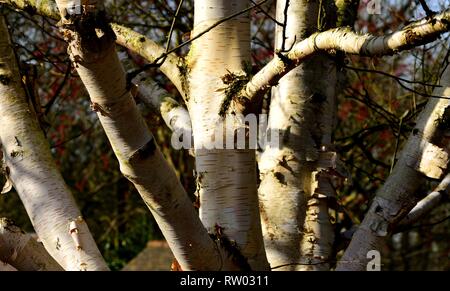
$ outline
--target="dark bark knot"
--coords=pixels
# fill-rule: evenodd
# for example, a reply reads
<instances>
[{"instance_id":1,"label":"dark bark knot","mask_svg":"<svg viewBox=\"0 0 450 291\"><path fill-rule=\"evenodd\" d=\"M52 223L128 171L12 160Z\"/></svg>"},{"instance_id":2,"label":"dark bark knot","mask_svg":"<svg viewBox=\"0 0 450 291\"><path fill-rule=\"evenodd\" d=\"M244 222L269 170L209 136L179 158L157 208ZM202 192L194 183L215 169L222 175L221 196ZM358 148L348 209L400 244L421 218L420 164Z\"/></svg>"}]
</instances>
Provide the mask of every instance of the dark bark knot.
<instances>
[{"instance_id":1,"label":"dark bark knot","mask_svg":"<svg viewBox=\"0 0 450 291\"><path fill-rule=\"evenodd\" d=\"M10 76L6 75L0 75L0 83L1 83L6 86L10 84L11 80Z\"/></svg>"},{"instance_id":2,"label":"dark bark knot","mask_svg":"<svg viewBox=\"0 0 450 291\"><path fill-rule=\"evenodd\" d=\"M10 152L10 156L13 158L19 157L23 157L24 151L20 148L22 148L22 145L19 139L15 136L14 139L15 146L18 147Z\"/></svg>"},{"instance_id":3,"label":"dark bark knot","mask_svg":"<svg viewBox=\"0 0 450 291\"><path fill-rule=\"evenodd\" d=\"M196 185L195 196L195 200L193 204L195 208L200 209L201 204L200 197L200 192L202 185L202 181L204 176L204 172L199 172L198 174L194 174L195 176Z\"/></svg>"},{"instance_id":4,"label":"dark bark knot","mask_svg":"<svg viewBox=\"0 0 450 291\"><path fill-rule=\"evenodd\" d=\"M428 34L422 35L418 34L413 28L410 28L406 29L405 34L406 44L400 47L399 47L397 51L400 50L411 49L417 46L425 44L433 41L437 39L441 33L440 31Z\"/></svg>"},{"instance_id":5,"label":"dark bark knot","mask_svg":"<svg viewBox=\"0 0 450 291\"><path fill-rule=\"evenodd\" d=\"M375 213L379 213L382 212L383 208L382 207L378 205L377 207L376 205L375 212Z\"/></svg>"},{"instance_id":6,"label":"dark bark knot","mask_svg":"<svg viewBox=\"0 0 450 291\"><path fill-rule=\"evenodd\" d=\"M130 163L134 161L140 161L144 160L153 155L156 149L156 145L154 140L152 137L152 139L148 141L145 145L131 155L131 156L128 160Z\"/></svg>"},{"instance_id":7,"label":"dark bark knot","mask_svg":"<svg viewBox=\"0 0 450 291\"><path fill-rule=\"evenodd\" d=\"M276 51L275 53L277 57L281 60L286 67L289 67L294 65L294 62L287 56L280 51Z\"/></svg>"},{"instance_id":8,"label":"dark bark knot","mask_svg":"<svg viewBox=\"0 0 450 291\"><path fill-rule=\"evenodd\" d=\"M236 242L229 239L224 233L224 228L216 224L215 229L213 234L209 234L211 238L223 248L228 254L231 258L233 262L237 266L243 271L250 271L252 270L246 258L242 254Z\"/></svg>"},{"instance_id":9,"label":"dark bark knot","mask_svg":"<svg viewBox=\"0 0 450 291\"><path fill-rule=\"evenodd\" d=\"M189 99L189 78L190 70L191 70L185 58L180 56L177 66L179 73L179 78L180 76L182 90L185 94L184 98L186 99L186 103Z\"/></svg>"},{"instance_id":10,"label":"dark bark knot","mask_svg":"<svg viewBox=\"0 0 450 291\"><path fill-rule=\"evenodd\" d=\"M370 229L374 232L375 232L377 236L383 237L387 235L388 233L388 222L383 219L375 221L373 221L370 225Z\"/></svg>"},{"instance_id":11,"label":"dark bark knot","mask_svg":"<svg viewBox=\"0 0 450 291\"><path fill-rule=\"evenodd\" d=\"M285 177L282 173L278 172L275 172L274 175L275 177L279 182L280 183L284 185L287 185L287 183L285 179Z\"/></svg>"}]
</instances>

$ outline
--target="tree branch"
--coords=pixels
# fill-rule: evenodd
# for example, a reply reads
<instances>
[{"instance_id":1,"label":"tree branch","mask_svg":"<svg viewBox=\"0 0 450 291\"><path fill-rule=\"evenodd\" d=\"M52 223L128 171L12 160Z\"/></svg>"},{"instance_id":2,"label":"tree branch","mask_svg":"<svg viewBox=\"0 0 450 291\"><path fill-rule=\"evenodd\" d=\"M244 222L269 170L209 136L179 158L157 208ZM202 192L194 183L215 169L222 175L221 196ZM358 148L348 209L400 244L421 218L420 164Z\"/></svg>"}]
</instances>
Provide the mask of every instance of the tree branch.
<instances>
[{"instance_id":1,"label":"tree branch","mask_svg":"<svg viewBox=\"0 0 450 291\"><path fill-rule=\"evenodd\" d=\"M152 40L141 34L136 32L131 29L116 23L112 23L111 26L117 37L116 43L128 49L141 56L151 63L165 53L165 49ZM38 14L58 21L60 17L56 4L54 0L0 0L0 4L7 4L17 9L25 11L31 14ZM180 93L184 96L179 70L177 66L179 62L179 58L174 54L169 54L164 62L160 67L161 72L173 83Z\"/></svg>"},{"instance_id":2,"label":"tree branch","mask_svg":"<svg viewBox=\"0 0 450 291\"><path fill-rule=\"evenodd\" d=\"M426 3L426 1L424 0L419 0L420 5L421 5L425 12L427 16L427 17L431 18L435 13L430 9Z\"/></svg>"},{"instance_id":3,"label":"tree branch","mask_svg":"<svg viewBox=\"0 0 450 291\"><path fill-rule=\"evenodd\" d=\"M411 225L417 222L437 207L438 207L442 200L443 200L450 195L450 174L447 174L442 180L436 188L425 197L417 203L415 207L400 221L393 231L393 233L398 233L412 229L417 227ZM352 229L345 233L348 235L346 236L351 238L354 234L358 227L356 224Z\"/></svg>"},{"instance_id":4,"label":"tree branch","mask_svg":"<svg viewBox=\"0 0 450 291\"><path fill-rule=\"evenodd\" d=\"M359 34L354 32L348 27L343 27L331 29L327 31L316 33L306 39L296 43L290 52L286 54L276 53L275 57L252 78L240 93L241 98L240 102L248 104L262 97L269 88L277 84L280 79L291 70L310 57L316 52L321 51L339 50L349 54L353 54L363 56L378 56L389 55L434 41L443 33L450 30L450 10L445 11L436 15L431 19L427 18L414 22L400 30L391 34L383 36L376 36L369 34Z\"/></svg>"},{"instance_id":5,"label":"tree branch","mask_svg":"<svg viewBox=\"0 0 450 291\"><path fill-rule=\"evenodd\" d=\"M418 221L437 207L444 198L449 196L450 186L450 174L447 174L436 188L424 198L420 201L417 204L403 219L398 225L395 231L401 231L406 228L407 228Z\"/></svg>"},{"instance_id":6,"label":"tree branch","mask_svg":"<svg viewBox=\"0 0 450 291\"><path fill-rule=\"evenodd\" d=\"M191 132L191 122L189 114L186 108L173 99L167 91L158 86L158 84L151 79L145 76L145 73L142 73L136 77L134 83L137 88L136 97L152 110L159 113L169 128L173 131Z\"/></svg>"},{"instance_id":7,"label":"tree branch","mask_svg":"<svg viewBox=\"0 0 450 291\"><path fill-rule=\"evenodd\" d=\"M177 9L173 18L170 29L167 39L165 52L167 53L168 52L170 48L170 44L172 37L176 21L178 17L178 15L180 11L183 4L184 0L180 0L180 1L178 5Z\"/></svg>"},{"instance_id":8,"label":"tree branch","mask_svg":"<svg viewBox=\"0 0 450 291\"><path fill-rule=\"evenodd\" d=\"M111 26L117 38L116 43L130 50L146 59L148 62L153 63L159 59L163 55L165 59L159 67L161 71L174 85L178 90L182 96L185 96L184 88L182 84L182 80L181 73L178 67L180 60L173 52L166 55L165 49L147 37L124 26L115 23L111 23Z\"/></svg>"}]
</instances>

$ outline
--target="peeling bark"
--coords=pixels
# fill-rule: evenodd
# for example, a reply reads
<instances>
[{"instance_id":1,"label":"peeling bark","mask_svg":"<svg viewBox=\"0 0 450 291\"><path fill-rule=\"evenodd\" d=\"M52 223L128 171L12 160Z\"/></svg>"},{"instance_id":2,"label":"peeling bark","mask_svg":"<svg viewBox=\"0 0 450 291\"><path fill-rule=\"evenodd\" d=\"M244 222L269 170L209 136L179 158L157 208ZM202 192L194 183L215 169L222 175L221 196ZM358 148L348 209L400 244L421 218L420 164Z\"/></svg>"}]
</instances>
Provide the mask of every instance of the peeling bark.
<instances>
[{"instance_id":1,"label":"peeling bark","mask_svg":"<svg viewBox=\"0 0 450 291\"><path fill-rule=\"evenodd\" d=\"M2 145L3 155L8 177L12 182L22 201L36 231L50 255L66 270L104 270L108 269L90 233L87 225L84 221L69 190L57 168L52 158L49 145L28 105L25 93L23 89L18 68L4 19L0 16L0 76L4 77L0 83L0 144ZM79 219L79 237L81 248L76 247L69 233L69 222Z\"/></svg>"},{"instance_id":2,"label":"peeling bark","mask_svg":"<svg viewBox=\"0 0 450 291\"><path fill-rule=\"evenodd\" d=\"M177 131L184 132L191 134L192 130L190 117L187 109L180 104L170 96L168 92L158 86L154 81L147 77L137 76L135 82L137 89L136 97L142 101L145 105L155 112L159 113L167 125L172 131L177 132Z\"/></svg>"},{"instance_id":3,"label":"peeling bark","mask_svg":"<svg viewBox=\"0 0 450 291\"><path fill-rule=\"evenodd\" d=\"M117 37L116 43L128 49L141 56L148 61L152 62L166 52L165 49L150 39L136 32L129 28L113 23L110 25ZM184 90L182 82L183 78L182 73L179 68L179 66L183 61L173 53L168 55L165 60L159 68L164 75L173 83L181 95L185 97L187 93Z\"/></svg>"},{"instance_id":4,"label":"peeling bark","mask_svg":"<svg viewBox=\"0 0 450 291\"><path fill-rule=\"evenodd\" d=\"M362 35L354 32L348 27L341 27L314 34L303 40L296 43L290 51L282 57L276 56L252 78L242 91L241 94L244 104L252 103L261 98L264 94L272 85L277 83L281 78L291 70L309 58L315 53L322 50L327 51L337 50L350 54L354 54L364 56L378 56L389 55L434 41L441 35L450 30L450 10L446 10L430 19L426 18L412 23L398 31L384 36L376 36L369 34Z\"/></svg>"},{"instance_id":5,"label":"peeling bark","mask_svg":"<svg viewBox=\"0 0 450 291\"><path fill-rule=\"evenodd\" d=\"M239 102L244 107L248 107L258 99L262 97L268 89L277 84L282 77L314 53L320 50L338 50L346 53L367 56L376 56L389 55L435 41L441 35L450 30L450 11L447 10L436 15L431 19L426 18L413 22L399 31L383 36L376 36L368 34L363 35L353 32L349 27L340 27L312 35L308 38L296 44L284 58L276 57L257 73L253 77L238 95L243 98ZM150 61L160 56L161 48L157 48L155 43L144 36L140 35L125 27L113 23L113 27L118 37L118 41L129 49L141 54ZM0 3L4 3L22 10L30 11L54 19L59 19L54 0L39 1L35 0L0 0ZM185 66L178 58L178 62L169 61L167 65L167 71L163 71L181 91L183 97L187 98L189 94L184 87L185 72L174 67L175 64ZM180 71L180 80L176 79L176 71ZM336 0L346 2L352 0ZM143 47L140 43L144 43Z\"/></svg>"}]
</instances>

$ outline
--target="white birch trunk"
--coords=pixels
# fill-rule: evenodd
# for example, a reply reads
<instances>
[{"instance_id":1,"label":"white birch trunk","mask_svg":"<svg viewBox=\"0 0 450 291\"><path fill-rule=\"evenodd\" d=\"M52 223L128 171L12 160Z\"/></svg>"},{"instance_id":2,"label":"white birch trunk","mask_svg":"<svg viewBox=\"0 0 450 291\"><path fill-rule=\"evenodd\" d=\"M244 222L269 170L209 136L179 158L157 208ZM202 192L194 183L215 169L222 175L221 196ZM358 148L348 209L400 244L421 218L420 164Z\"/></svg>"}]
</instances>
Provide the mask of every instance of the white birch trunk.
<instances>
[{"instance_id":1,"label":"white birch trunk","mask_svg":"<svg viewBox=\"0 0 450 291\"><path fill-rule=\"evenodd\" d=\"M6 25L3 18L0 18L0 74L1 78L0 87L0 142L6 167L6 174L12 182L22 201L36 231L50 255L66 270L104 270L108 269L90 233L87 225L83 219L70 192L56 166L52 158L49 145L28 106L28 102L22 86L18 68Z\"/></svg>"},{"instance_id":2,"label":"white birch trunk","mask_svg":"<svg viewBox=\"0 0 450 291\"><path fill-rule=\"evenodd\" d=\"M226 87L220 78L229 72L243 74L243 62L250 62L250 27L248 15L243 15L227 21L194 41L187 59L189 87L189 101L188 105L191 115L193 131L200 200L200 216L203 223L210 233L215 234L219 227L228 239L235 242L242 255L246 258L251 268L255 270L268 270L268 265L264 250L260 224L256 183L256 171L255 150L249 149L206 149L213 147L214 142L213 137L216 129L222 126L222 117L218 114L225 96L219 89ZM233 0L195 0L194 29L192 37L219 20L247 7L249 1Z\"/></svg>"},{"instance_id":3,"label":"white birch trunk","mask_svg":"<svg viewBox=\"0 0 450 291\"><path fill-rule=\"evenodd\" d=\"M44 246L29 234L24 233L21 229L13 224L12 221L5 218L0 218L0 260L8 263L20 271L62 271L63 269L59 265L48 253L45 249Z\"/></svg>"},{"instance_id":4,"label":"white birch trunk","mask_svg":"<svg viewBox=\"0 0 450 291\"><path fill-rule=\"evenodd\" d=\"M248 103L264 94L271 85L277 83L284 75L314 54L319 51L338 50L350 54L354 54L364 56L377 56L390 55L422 45L436 40L441 35L449 30L450 10L447 10L434 16L431 21L426 18L413 22L407 26L397 31L390 34L379 36L368 34L358 34L348 27L333 28L323 32L313 34L304 40L297 42L289 52L283 58L275 57L256 74L252 78L241 92L242 100L249 99L241 103Z\"/></svg>"},{"instance_id":5,"label":"white birch trunk","mask_svg":"<svg viewBox=\"0 0 450 291\"><path fill-rule=\"evenodd\" d=\"M429 100L424 110L420 113L413 131L408 140L394 169L383 186L378 192L364 219L353 236L349 246L337 266L337 270L366 270L369 261L368 252L372 250L378 250L382 257L381 244L406 214L415 206L418 199L415 195L419 186L425 181L426 177L437 179L442 178L446 173L449 160L449 155L442 142L443 132L449 128L448 122L450 115L450 69L448 65L441 78L440 85L443 87L437 87L432 94L438 96L444 96L448 99L440 98L434 98Z\"/></svg>"},{"instance_id":6,"label":"white birch trunk","mask_svg":"<svg viewBox=\"0 0 450 291\"><path fill-rule=\"evenodd\" d=\"M165 53L165 49L146 37L128 28L113 23L111 26L117 37L116 43L131 50L135 53L138 54L150 62L154 62L155 59ZM186 98L186 92L184 92L184 84L181 78L180 79L181 74L178 66L181 61L176 55L175 52L167 56L165 60L159 68L164 75L172 82L182 96Z\"/></svg>"},{"instance_id":7,"label":"white birch trunk","mask_svg":"<svg viewBox=\"0 0 450 291\"><path fill-rule=\"evenodd\" d=\"M281 270L327 269L329 264L319 264L329 259L333 238L333 232L328 216L327 197L332 195L330 187L323 187L328 181L324 175L317 173L320 159L324 155L320 153L322 147L331 148L331 133L335 108L334 93L336 74L333 62L323 55L319 55L305 62L284 76L279 82L277 87L272 88L272 100L270 105L269 130L280 130L282 143L280 147L267 147L261 157L259 164L261 175L261 182L259 192L263 230L267 254L271 267ZM299 42L317 30L318 3L311 1L291 1L288 10L285 48L291 48L295 37ZM277 1L277 20L283 24L286 0ZM281 50L283 35L283 28L277 25L276 34L276 48ZM298 264L318 264L307 267Z\"/></svg>"},{"instance_id":8,"label":"white birch trunk","mask_svg":"<svg viewBox=\"0 0 450 291\"><path fill-rule=\"evenodd\" d=\"M121 171L135 186L152 213L180 265L183 270L219 270L226 260L221 260L220 255L215 245L206 232L191 202L172 169L163 156L156 144L152 135L140 114L129 90L126 86L125 73L115 50L113 33L101 15L102 1L90 1L91 10L81 16L75 14L71 18L81 22L75 30L64 29L64 33L69 42L69 52L82 81L89 93L93 110L98 112L98 116L119 162ZM59 9L63 11L69 1L57 1ZM63 19L63 23L71 24L69 19ZM102 32L94 31L94 28Z\"/></svg>"}]
</instances>

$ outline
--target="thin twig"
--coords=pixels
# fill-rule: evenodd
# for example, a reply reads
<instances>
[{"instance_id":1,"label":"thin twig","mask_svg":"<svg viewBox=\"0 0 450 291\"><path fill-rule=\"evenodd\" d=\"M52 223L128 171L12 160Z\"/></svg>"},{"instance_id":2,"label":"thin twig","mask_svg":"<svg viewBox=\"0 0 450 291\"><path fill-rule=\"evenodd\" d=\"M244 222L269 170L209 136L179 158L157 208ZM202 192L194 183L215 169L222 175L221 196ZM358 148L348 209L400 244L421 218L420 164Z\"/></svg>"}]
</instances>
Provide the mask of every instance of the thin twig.
<instances>
[{"instance_id":1,"label":"thin twig","mask_svg":"<svg viewBox=\"0 0 450 291\"><path fill-rule=\"evenodd\" d=\"M184 0L180 0L180 1L174 16L172 22L169 33L167 40L166 47L166 53L169 51L171 38L172 38L174 28L179 12L180 11L183 4Z\"/></svg>"},{"instance_id":2,"label":"thin twig","mask_svg":"<svg viewBox=\"0 0 450 291\"><path fill-rule=\"evenodd\" d=\"M397 156L398 151L400 142L401 133L403 122L404 116L405 118L408 113L408 110L405 115L404 113L400 118L399 123L399 127L398 132L396 137L396 141L394 153L391 163L390 172L391 174L393 170Z\"/></svg>"},{"instance_id":3,"label":"thin twig","mask_svg":"<svg viewBox=\"0 0 450 291\"><path fill-rule=\"evenodd\" d=\"M424 0L419 0L419 2L424 10L427 16L427 17L432 18L435 14L435 12L430 9L426 3L426 1Z\"/></svg>"},{"instance_id":4,"label":"thin twig","mask_svg":"<svg viewBox=\"0 0 450 291\"><path fill-rule=\"evenodd\" d=\"M284 24L278 21L273 17L266 11L262 8L260 7L257 9L261 12L276 24L282 27L284 27ZM255 5L257 5L256 1L250 0L251 3Z\"/></svg>"},{"instance_id":5,"label":"thin twig","mask_svg":"<svg viewBox=\"0 0 450 291\"><path fill-rule=\"evenodd\" d=\"M288 266L298 266L296 265L303 266L309 266L316 265L327 264L333 262L335 262L335 260L329 260L327 261L320 262L314 263L289 263L280 265L273 267L271 267L271 271L272 270Z\"/></svg>"},{"instance_id":6,"label":"thin twig","mask_svg":"<svg viewBox=\"0 0 450 291\"><path fill-rule=\"evenodd\" d=\"M442 87L438 85L432 85L424 83L417 81L412 81L408 80L398 77L392 75L381 71L372 70L359 68L356 68L345 66L346 68L351 69L357 71L374 72L391 77L403 88L409 91L422 96L425 97L433 98L444 99L450 100L450 97L444 96L431 95L426 93L420 92L408 87L402 83L402 81L410 83L415 83L424 85L429 86L438 87Z\"/></svg>"},{"instance_id":7,"label":"thin twig","mask_svg":"<svg viewBox=\"0 0 450 291\"><path fill-rule=\"evenodd\" d=\"M393 75L385 72L371 69L357 68L358 67L344 66L346 65L342 66L347 69L364 72L375 73L379 74L395 79L408 83L413 84L419 84L424 86L437 87L443 87L440 85L435 85L422 82L418 81L413 81L399 77Z\"/></svg>"},{"instance_id":8,"label":"thin twig","mask_svg":"<svg viewBox=\"0 0 450 291\"><path fill-rule=\"evenodd\" d=\"M383 130L390 127L390 125L388 124L377 124L377 125L367 128L363 128L352 134L348 136L334 139L336 142L340 142L344 141L348 139L357 139L355 138L361 139L365 136L369 134L369 135L376 132Z\"/></svg>"},{"instance_id":9,"label":"thin twig","mask_svg":"<svg viewBox=\"0 0 450 291\"><path fill-rule=\"evenodd\" d=\"M425 93L417 91L404 85L400 80L396 80L399 85L408 91L409 91L422 96L425 97L433 98L442 99L450 100L450 97L444 96L432 95Z\"/></svg>"},{"instance_id":10,"label":"thin twig","mask_svg":"<svg viewBox=\"0 0 450 291\"><path fill-rule=\"evenodd\" d=\"M45 108L44 115L46 115L50 112L51 108L62 91L62 90L66 84L66 83L69 78L71 71L71 65L70 60L67 65L66 73L65 74L63 80L59 86L58 87L51 99L42 107Z\"/></svg>"},{"instance_id":11,"label":"thin twig","mask_svg":"<svg viewBox=\"0 0 450 291\"><path fill-rule=\"evenodd\" d=\"M322 8L323 10L322 6L323 6L322 0L320 0L319 3L319 7L317 19L317 29L318 31L322 31Z\"/></svg>"}]
</instances>

